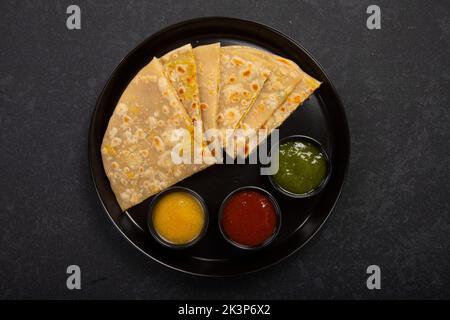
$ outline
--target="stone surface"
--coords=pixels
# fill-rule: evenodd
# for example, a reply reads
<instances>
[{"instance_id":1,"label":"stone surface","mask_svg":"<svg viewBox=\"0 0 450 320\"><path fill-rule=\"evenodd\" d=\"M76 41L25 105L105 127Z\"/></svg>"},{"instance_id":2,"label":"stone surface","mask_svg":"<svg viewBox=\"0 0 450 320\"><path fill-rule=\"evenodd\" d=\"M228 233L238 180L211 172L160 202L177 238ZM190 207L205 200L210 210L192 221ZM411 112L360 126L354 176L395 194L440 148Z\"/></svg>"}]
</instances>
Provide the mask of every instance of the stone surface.
<instances>
[{"instance_id":1,"label":"stone surface","mask_svg":"<svg viewBox=\"0 0 450 320\"><path fill-rule=\"evenodd\" d=\"M450 6L448 1L376 1L382 10L382 30L370 31L366 27L368 1L196 1L75 1L82 9L82 31L67 31L65 24L67 7L72 1L2 1L0 5L0 29L2 36L0 55L0 138L1 144L0 213L0 298L298 298L302 299L315 298L450 298L449 144L450 68ZM122 58L145 37L172 23L191 18L216 15L244 18L268 24L291 36L306 47L321 63L333 81L344 102L352 135L352 155L347 183L334 213L321 231L305 249L277 266L250 276L233 279L206 279L189 276L169 270L145 258L124 240L104 215L90 179L87 156L87 136L90 117L99 94L109 75ZM65 285L65 269L72 263L82 267L82 291L68 291ZM382 270L382 290L368 291L365 286L366 266L378 264Z\"/></svg>"}]
</instances>

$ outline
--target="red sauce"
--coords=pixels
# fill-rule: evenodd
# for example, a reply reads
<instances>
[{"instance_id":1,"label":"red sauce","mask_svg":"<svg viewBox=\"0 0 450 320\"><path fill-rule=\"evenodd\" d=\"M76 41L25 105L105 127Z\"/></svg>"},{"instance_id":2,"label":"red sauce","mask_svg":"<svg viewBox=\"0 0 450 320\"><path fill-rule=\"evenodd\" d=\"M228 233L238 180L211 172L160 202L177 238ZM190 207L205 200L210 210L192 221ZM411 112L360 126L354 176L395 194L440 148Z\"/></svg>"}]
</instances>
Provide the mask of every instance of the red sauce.
<instances>
[{"instance_id":1,"label":"red sauce","mask_svg":"<svg viewBox=\"0 0 450 320\"><path fill-rule=\"evenodd\" d=\"M224 232L230 239L239 244L254 247L262 244L273 235L276 230L277 220L277 215L273 203L267 196L260 192L254 191L241 191L231 196L227 201L225 205L222 217L222 227Z\"/></svg>"}]
</instances>

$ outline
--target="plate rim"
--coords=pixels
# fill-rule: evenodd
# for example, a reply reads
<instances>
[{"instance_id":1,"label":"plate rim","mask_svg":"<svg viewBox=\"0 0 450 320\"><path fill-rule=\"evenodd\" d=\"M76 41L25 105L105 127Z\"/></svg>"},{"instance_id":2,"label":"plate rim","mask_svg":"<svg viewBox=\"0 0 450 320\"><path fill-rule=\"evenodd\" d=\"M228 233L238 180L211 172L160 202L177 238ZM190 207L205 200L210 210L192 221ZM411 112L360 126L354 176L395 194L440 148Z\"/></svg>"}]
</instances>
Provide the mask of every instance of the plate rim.
<instances>
[{"instance_id":1,"label":"plate rim","mask_svg":"<svg viewBox=\"0 0 450 320\"><path fill-rule=\"evenodd\" d=\"M167 26L152 34L146 37L124 56L109 75L95 103L95 107L90 116L90 123L88 133L88 151L89 169L94 188L104 212L117 231L134 247L146 257L172 270L191 275L209 278L225 278L241 276L252 274L271 267L287 259L296 253L310 242L322 228L332 214L341 195L347 180L351 155L351 135L347 117L343 103L333 83L321 64L315 59L313 55L294 39L275 28L263 23L252 20L221 16L205 16L181 21ZM327 214L317 226L315 231L301 244L284 256L260 267L245 271L233 274L211 274L192 271L180 268L169 264L153 256L145 251L132 241L126 233L119 227L110 214L100 193L95 176L93 165L93 140L95 139L94 128L94 123L98 113L100 103L104 96L106 90L112 81L113 77L129 57L146 45L145 44L163 34L188 24L219 20L226 22L233 22L250 24L274 33L292 43L304 53L320 70L326 78L332 93L341 111L346 128L339 128L344 131L347 149L345 153L347 156L343 173L342 180L333 203Z\"/></svg>"}]
</instances>

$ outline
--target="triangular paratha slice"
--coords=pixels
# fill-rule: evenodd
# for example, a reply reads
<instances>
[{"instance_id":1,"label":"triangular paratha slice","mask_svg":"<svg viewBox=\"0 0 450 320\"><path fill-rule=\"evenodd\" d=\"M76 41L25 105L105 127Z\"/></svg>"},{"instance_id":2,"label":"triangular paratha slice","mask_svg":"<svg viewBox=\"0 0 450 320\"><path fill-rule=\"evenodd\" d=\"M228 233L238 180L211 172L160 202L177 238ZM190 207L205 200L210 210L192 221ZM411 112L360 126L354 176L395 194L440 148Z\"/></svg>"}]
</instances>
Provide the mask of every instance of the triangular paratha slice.
<instances>
[{"instance_id":1,"label":"triangular paratha slice","mask_svg":"<svg viewBox=\"0 0 450 320\"><path fill-rule=\"evenodd\" d=\"M164 72L172 85L175 89L178 97L193 121L197 121L201 120L201 115L199 97L199 91L197 79L197 69L193 50L190 43L179 48L172 50L160 58L160 60L164 68Z\"/></svg>"},{"instance_id":2,"label":"triangular paratha slice","mask_svg":"<svg viewBox=\"0 0 450 320\"><path fill-rule=\"evenodd\" d=\"M124 91L111 117L103 139L101 150L104 168L112 189L122 210L126 210L162 190L206 167L205 165L175 164L172 160L171 153L176 146L179 154L192 150L192 133L194 128L191 120L163 72L163 68L158 59L154 58L150 63L140 70ZM180 139L181 135L187 132L188 139L184 140Z\"/></svg>"},{"instance_id":3,"label":"triangular paratha slice","mask_svg":"<svg viewBox=\"0 0 450 320\"><path fill-rule=\"evenodd\" d=\"M245 130L250 130L249 133L236 142L237 145L244 144L245 156L251 153L257 146L256 139L250 139L250 134L254 133L253 129L257 132L258 129L267 129L268 134L275 128L281 125L286 119L303 101L307 99L312 92L320 86L320 82L311 77L302 70L297 64L290 60L273 54L250 47L239 47L243 50L265 59L272 63L271 75L265 84L263 89L251 109L241 123L240 127ZM264 141L264 136L260 140L258 141Z\"/></svg>"},{"instance_id":4,"label":"triangular paratha slice","mask_svg":"<svg viewBox=\"0 0 450 320\"><path fill-rule=\"evenodd\" d=\"M303 73L301 82L300 81L286 100L280 107L278 107L269 119L263 126L263 128L267 129L269 133L274 129L280 126L301 104L310 97L310 96L322 83L307 74Z\"/></svg>"},{"instance_id":5,"label":"triangular paratha slice","mask_svg":"<svg viewBox=\"0 0 450 320\"><path fill-rule=\"evenodd\" d=\"M250 55L239 48L231 47L221 47L219 105L217 119L217 128L221 131L222 146L226 146L226 142L232 135L234 130L239 126L241 119L243 119L252 106L262 89L271 72L263 60Z\"/></svg>"},{"instance_id":6,"label":"triangular paratha slice","mask_svg":"<svg viewBox=\"0 0 450 320\"><path fill-rule=\"evenodd\" d=\"M242 46L234 46L249 54L263 59L266 63L267 67L271 69L271 73L262 90L255 102L253 106L240 124L243 129L259 129L270 117L275 110L283 103L294 88L301 79L301 69L292 61L276 55L255 48Z\"/></svg>"},{"instance_id":7,"label":"triangular paratha slice","mask_svg":"<svg viewBox=\"0 0 450 320\"><path fill-rule=\"evenodd\" d=\"M215 44L204 45L193 48L197 69L197 78L199 91L201 115L203 124L205 130L216 128L216 123L218 104L218 99L220 75L220 43L213 43Z\"/></svg>"}]
</instances>

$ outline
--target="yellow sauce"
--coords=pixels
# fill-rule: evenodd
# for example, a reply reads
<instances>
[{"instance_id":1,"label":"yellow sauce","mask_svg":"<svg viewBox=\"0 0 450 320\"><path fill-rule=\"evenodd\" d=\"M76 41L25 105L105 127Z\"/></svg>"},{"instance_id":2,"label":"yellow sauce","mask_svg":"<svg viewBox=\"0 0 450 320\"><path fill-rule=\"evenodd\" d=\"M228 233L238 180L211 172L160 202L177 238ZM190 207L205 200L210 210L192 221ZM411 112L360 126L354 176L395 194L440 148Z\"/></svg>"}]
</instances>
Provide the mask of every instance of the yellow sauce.
<instances>
[{"instance_id":1,"label":"yellow sauce","mask_svg":"<svg viewBox=\"0 0 450 320\"><path fill-rule=\"evenodd\" d=\"M186 192L181 191L177 191L166 194L158 201L153 210L152 222L155 230L162 239L172 244L180 245L189 243L197 238L200 234L204 226L205 220L205 213L199 201L192 195Z\"/></svg>"}]
</instances>

